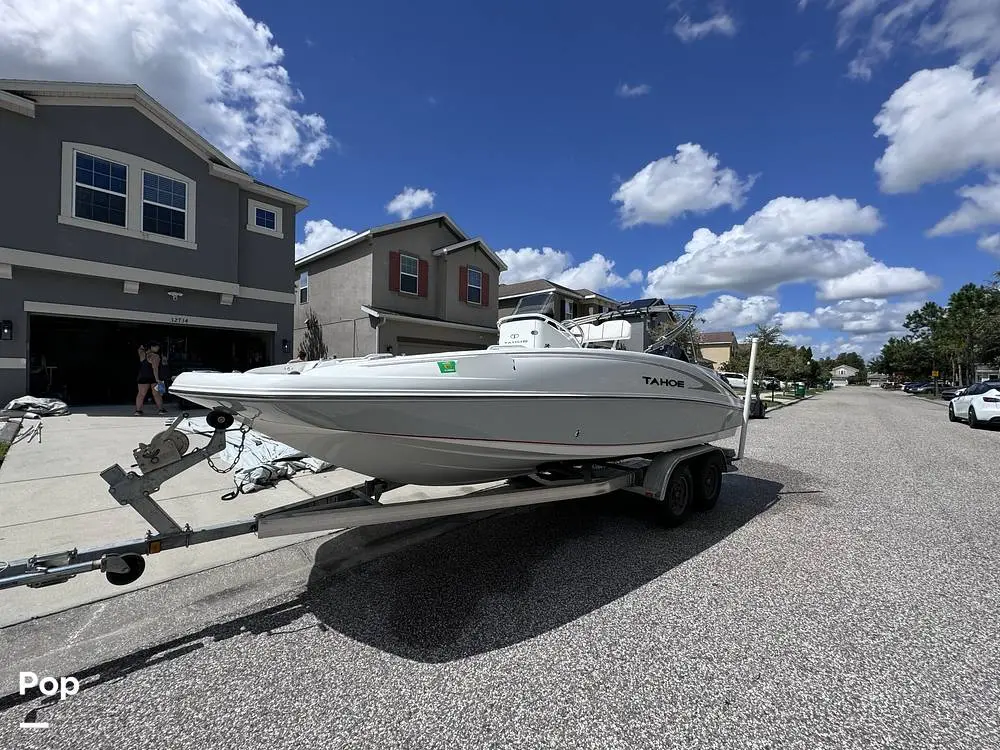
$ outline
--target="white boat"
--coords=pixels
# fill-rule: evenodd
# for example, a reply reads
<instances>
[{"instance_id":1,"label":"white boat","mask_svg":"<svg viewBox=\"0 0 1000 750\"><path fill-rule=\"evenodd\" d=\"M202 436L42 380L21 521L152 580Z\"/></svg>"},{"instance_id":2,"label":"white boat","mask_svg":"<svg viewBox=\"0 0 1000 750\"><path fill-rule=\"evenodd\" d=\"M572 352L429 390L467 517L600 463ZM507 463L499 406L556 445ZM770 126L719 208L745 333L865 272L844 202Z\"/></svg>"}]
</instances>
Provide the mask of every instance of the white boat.
<instances>
[{"instance_id":1,"label":"white boat","mask_svg":"<svg viewBox=\"0 0 1000 750\"><path fill-rule=\"evenodd\" d=\"M452 485L492 481L530 474L545 465L644 455L683 448L733 436L742 424L742 399L710 369L689 361L677 339L693 319L694 308L645 299L609 313L561 322L554 319L552 294L528 296L513 314L498 320L499 344L484 349L413 356L374 355L360 358L289 363L236 373L182 373L172 384L173 393L194 403L227 412L266 435L307 454L371 477L404 484ZM651 326L667 320L671 332L650 344Z\"/></svg>"}]
</instances>

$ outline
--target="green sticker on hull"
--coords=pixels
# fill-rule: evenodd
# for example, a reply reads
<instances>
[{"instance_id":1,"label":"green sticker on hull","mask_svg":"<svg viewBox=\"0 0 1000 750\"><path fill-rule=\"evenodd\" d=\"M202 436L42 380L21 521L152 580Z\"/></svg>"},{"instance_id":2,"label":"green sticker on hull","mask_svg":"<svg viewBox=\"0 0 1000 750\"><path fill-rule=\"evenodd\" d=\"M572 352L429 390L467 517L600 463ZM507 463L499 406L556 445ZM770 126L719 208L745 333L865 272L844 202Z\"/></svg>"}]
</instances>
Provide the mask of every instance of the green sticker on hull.
<instances>
[{"instance_id":1,"label":"green sticker on hull","mask_svg":"<svg viewBox=\"0 0 1000 750\"><path fill-rule=\"evenodd\" d=\"M449 361L440 361L437 363L439 368L440 373L444 374L449 373L456 373L456 363L453 359Z\"/></svg>"}]
</instances>

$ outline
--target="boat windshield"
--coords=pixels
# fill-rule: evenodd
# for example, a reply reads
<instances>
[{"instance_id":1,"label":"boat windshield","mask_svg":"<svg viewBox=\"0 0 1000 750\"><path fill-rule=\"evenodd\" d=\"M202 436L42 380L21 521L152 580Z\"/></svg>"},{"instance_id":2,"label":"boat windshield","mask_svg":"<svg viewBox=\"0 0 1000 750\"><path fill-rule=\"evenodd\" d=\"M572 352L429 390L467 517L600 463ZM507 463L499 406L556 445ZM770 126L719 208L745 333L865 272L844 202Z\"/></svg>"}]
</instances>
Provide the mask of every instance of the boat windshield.
<instances>
[{"instance_id":1,"label":"boat windshield","mask_svg":"<svg viewBox=\"0 0 1000 750\"><path fill-rule=\"evenodd\" d=\"M541 292L523 297L518 303L512 314L515 315L533 313L539 313L551 318L555 318L555 295L551 292Z\"/></svg>"}]
</instances>

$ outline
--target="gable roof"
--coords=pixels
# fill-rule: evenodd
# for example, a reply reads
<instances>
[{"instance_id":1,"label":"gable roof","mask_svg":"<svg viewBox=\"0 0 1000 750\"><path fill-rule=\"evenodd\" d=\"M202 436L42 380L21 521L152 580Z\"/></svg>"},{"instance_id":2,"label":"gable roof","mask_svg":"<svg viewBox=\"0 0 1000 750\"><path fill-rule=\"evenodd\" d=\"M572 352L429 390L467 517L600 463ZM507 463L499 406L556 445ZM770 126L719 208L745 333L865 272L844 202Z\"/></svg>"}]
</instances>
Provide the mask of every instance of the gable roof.
<instances>
[{"instance_id":1,"label":"gable roof","mask_svg":"<svg viewBox=\"0 0 1000 750\"><path fill-rule=\"evenodd\" d=\"M583 295L577 291L544 279L540 279L510 284L499 284L498 289L498 299L506 299L549 290L555 290L572 299L582 299Z\"/></svg>"},{"instance_id":2,"label":"gable roof","mask_svg":"<svg viewBox=\"0 0 1000 750\"><path fill-rule=\"evenodd\" d=\"M607 296L586 288L575 290L581 295L583 299L594 299L608 302L617 305L619 302Z\"/></svg>"},{"instance_id":3,"label":"gable roof","mask_svg":"<svg viewBox=\"0 0 1000 750\"><path fill-rule=\"evenodd\" d=\"M433 255L440 257L473 246L478 245L482 250L501 271L506 271L508 267L488 246L480 237L476 237L447 246L433 251Z\"/></svg>"},{"instance_id":4,"label":"gable roof","mask_svg":"<svg viewBox=\"0 0 1000 750\"><path fill-rule=\"evenodd\" d=\"M703 332L699 334L700 343L705 344L729 344L738 343L735 333L731 331L725 331L723 332Z\"/></svg>"},{"instance_id":5,"label":"gable roof","mask_svg":"<svg viewBox=\"0 0 1000 750\"><path fill-rule=\"evenodd\" d=\"M431 223L438 222L449 229L456 237L459 243L471 240L446 213L440 212L424 216L374 227L357 233L295 261L295 267L297 268L353 246L365 240L379 236ZM505 264L502 269L507 270Z\"/></svg>"},{"instance_id":6,"label":"gable roof","mask_svg":"<svg viewBox=\"0 0 1000 750\"><path fill-rule=\"evenodd\" d=\"M574 290L546 279L538 279L508 284L500 284L498 288L498 300L511 299L545 291L556 291L568 298L579 301L584 300L598 300L606 302L612 305L621 305L618 301L589 289L583 288Z\"/></svg>"},{"instance_id":7,"label":"gable roof","mask_svg":"<svg viewBox=\"0 0 1000 750\"><path fill-rule=\"evenodd\" d=\"M0 107L34 118L36 105L58 104L82 106L103 105L131 107L145 116L189 149L210 164L210 173L217 177L238 183L245 189L292 204L299 212L310 204L306 199L259 182L201 135L164 107L136 84L123 84L5 79L0 79Z\"/></svg>"},{"instance_id":8,"label":"gable roof","mask_svg":"<svg viewBox=\"0 0 1000 750\"><path fill-rule=\"evenodd\" d=\"M849 370L855 373L859 372L859 369L845 363L842 363L833 365L831 369L835 371L843 368L844 369Z\"/></svg>"}]
</instances>

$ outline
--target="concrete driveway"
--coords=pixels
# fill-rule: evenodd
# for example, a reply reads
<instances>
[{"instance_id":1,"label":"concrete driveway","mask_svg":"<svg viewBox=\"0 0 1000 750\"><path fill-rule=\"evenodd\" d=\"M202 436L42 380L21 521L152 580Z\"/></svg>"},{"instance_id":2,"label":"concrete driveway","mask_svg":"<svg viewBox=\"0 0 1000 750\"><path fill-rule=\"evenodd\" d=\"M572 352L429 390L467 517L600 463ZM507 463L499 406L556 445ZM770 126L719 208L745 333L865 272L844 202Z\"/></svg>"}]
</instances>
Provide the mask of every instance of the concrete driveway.
<instances>
[{"instance_id":1,"label":"concrete driveway","mask_svg":"<svg viewBox=\"0 0 1000 750\"><path fill-rule=\"evenodd\" d=\"M116 462L128 470L133 463L132 450L164 428L178 415L134 417L127 408L80 409L67 416L42 418L41 436L23 436L12 446L0 469L0 560L14 560L38 554L96 547L112 542L142 538L149 526L132 508L120 506L110 495L99 473ZM328 531L262 540L249 535L149 557L145 574L135 583L124 587L110 586L100 573L89 573L62 584L40 589L19 588L0 592L0 627L111 597L332 533ZM193 528L251 517L258 512L353 485L367 478L344 469L314 475L301 474L292 479L279 481L274 487L243 495L225 503L219 498L235 488L232 473L219 474L204 462L168 481L155 497L179 524L189 523ZM420 488L404 488L386 494L385 501L403 501L420 492ZM206 444L207 438L192 437L192 446ZM192 416L204 415L205 410L190 410ZM219 468L226 468L225 461L218 460Z\"/></svg>"}]
</instances>

